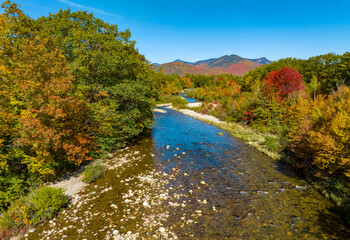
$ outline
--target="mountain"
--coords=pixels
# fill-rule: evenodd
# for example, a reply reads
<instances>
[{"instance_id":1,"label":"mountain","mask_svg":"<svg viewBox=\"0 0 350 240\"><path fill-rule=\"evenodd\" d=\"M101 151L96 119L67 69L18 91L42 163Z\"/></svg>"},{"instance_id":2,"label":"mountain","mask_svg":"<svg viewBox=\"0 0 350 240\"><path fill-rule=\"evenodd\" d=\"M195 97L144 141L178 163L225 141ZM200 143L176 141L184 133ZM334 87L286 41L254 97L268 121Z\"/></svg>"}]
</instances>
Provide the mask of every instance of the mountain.
<instances>
[{"instance_id":1,"label":"mountain","mask_svg":"<svg viewBox=\"0 0 350 240\"><path fill-rule=\"evenodd\" d=\"M179 63L184 63L190 65L194 65L194 63L190 62L183 61L179 59L177 59L171 63L181 62Z\"/></svg>"},{"instance_id":2,"label":"mountain","mask_svg":"<svg viewBox=\"0 0 350 240\"><path fill-rule=\"evenodd\" d=\"M174 61L169 63L161 64L155 67L155 71L161 71L167 74L176 74L185 75L186 73L195 74L211 75L216 74L223 74L225 73L237 75L242 75L248 71L256 68L264 64L269 64L272 62L265 58L266 57L255 59L246 59L234 54L230 55L226 55L218 58L213 58L205 60L201 60L196 62L189 62L178 59Z\"/></svg>"},{"instance_id":3,"label":"mountain","mask_svg":"<svg viewBox=\"0 0 350 240\"><path fill-rule=\"evenodd\" d=\"M170 75L171 74L179 74L183 76L184 75L187 73L193 74L197 74L212 75L217 74L216 72L209 69L193 66L192 65L181 62L170 62L172 63L167 63L159 65L155 67L156 71L162 71L162 72Z\"/></svg>"},{"instance_id":4,"label":"mountain","mask_svg":"<svg viewBox=\"0 0 350 240\"><path fill-rule=\"evenodd\" d=\"M264 64L268 65L269 64L273 62L269 60L264 57L256 59L246 59L257 63Z\"/></svg>"}]
</instances>

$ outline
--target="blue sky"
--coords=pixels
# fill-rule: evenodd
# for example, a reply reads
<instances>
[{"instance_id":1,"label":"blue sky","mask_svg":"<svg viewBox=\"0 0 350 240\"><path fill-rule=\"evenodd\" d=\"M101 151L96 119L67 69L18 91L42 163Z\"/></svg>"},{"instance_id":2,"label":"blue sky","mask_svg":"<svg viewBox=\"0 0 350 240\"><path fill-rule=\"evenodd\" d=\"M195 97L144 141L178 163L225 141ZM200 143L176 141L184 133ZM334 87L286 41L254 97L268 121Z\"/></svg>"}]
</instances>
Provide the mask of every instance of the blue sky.
<instances>
[{"instance_id":1,"label":"blue sky","mask_svg":"<svg viewBox=\"0 0 350 240\"><path fill-rule=\"evenodd\" d=\"M286 57L306 58L331 52L341 54L350 50L350 16L348 12L350 8L350 0L297 0L291 1L259 0L241 1L231 0L179 0L175 1L113 0L109 1L83 0L13 0L21 6L23 11L33 18L56 12L61 8L65 9L69 7L73 10L87 10L107 22L118 25L121 30L129 28L140 52L151 62L163 63L179 59L190 61L194 61L232 54L237 54L246 58L266 57L271 60L275 60Z\"/></svg>"}]
</instances>

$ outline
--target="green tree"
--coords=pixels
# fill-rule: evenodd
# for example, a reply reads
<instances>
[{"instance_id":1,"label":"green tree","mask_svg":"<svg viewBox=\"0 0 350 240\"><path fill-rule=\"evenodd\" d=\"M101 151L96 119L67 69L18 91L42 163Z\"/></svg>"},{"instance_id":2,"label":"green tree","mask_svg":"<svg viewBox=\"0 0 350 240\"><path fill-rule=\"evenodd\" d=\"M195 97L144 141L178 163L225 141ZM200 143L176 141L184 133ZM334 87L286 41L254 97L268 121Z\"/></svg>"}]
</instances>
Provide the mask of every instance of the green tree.
<instances>
[{"instance_id":1,"label":"green tree","mask_svg":"<svg viewBox=\"0 0 350 240\"><path fill-rule=\"evenodd\" d=\"M130 39L131 35L129 30L119 31L117 25L108 24L86 12L72 12L68 9L38 19L37 24L41 36L45 37L52 36L55 40L54 44L62 50L70 64L72 72L78 84L85 86L89 92L88 100L94 110L94 115L99 124L96 134L103 150L110 150L119 145L123 145L125 141L140 134L145 130L151 128L153 121L153 115L151 111L153 104L152 99L158 97L154 82L151 76L153 72L147 60L135 48L135 42Z\"/></svg>"}]
</instances>

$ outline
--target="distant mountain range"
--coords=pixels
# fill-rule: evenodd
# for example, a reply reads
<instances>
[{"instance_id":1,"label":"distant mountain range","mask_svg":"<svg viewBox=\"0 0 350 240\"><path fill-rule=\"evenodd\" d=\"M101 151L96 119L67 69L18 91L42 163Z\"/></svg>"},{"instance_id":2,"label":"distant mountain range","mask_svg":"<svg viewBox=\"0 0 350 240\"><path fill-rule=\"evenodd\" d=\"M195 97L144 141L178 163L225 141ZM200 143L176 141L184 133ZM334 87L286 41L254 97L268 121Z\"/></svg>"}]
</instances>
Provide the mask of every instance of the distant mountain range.
<instances>
[{"instance_id":1,"label":"distant mountain range","mask_svg":"<svg viewBox=\"0 0 350 240\"><path fill-rule=\"evenodd\" d=\"M234 54L232 55L227 55L217 58L213 58L205 60L201 60L196 62L189 62L178 59L172 62L167 63L163 64L154 64L155 71L161 71L167 74L176 74L185 75L186 73L195 74L212 75L223 74L228 73L236 75L242 75L248 71L256 68L262 65L271 63L272 62L264 57L256 59L246 59Z\"/></svg>"}]
</instances>

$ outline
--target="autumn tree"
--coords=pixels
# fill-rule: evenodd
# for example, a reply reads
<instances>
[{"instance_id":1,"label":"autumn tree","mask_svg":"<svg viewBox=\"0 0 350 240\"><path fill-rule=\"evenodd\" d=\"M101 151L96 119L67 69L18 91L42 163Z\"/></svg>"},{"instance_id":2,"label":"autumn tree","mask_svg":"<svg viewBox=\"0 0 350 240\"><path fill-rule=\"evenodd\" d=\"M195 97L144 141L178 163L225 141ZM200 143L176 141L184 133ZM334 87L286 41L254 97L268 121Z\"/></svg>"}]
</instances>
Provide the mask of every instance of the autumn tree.
<instances>
[{"instance_id":1,"label":"autumn tree","mask_svg":"<svg viewBox=\"0 0 350 240\"><path fill-rule=\"evenodd\" d=\"M305 87L302 79L303 77L298 71L292 68L283 67L283 68L276 71L273 71L266 75L262 81L264 85L262 91L263 96L270 98L276 98L281 101L287 99L292 93L296 93L304 91Z\"/></svg>"},{"instance_id":2,"label":"autumn tree","mask_svg":"<svg viewBox=\"0 0 350 240\"><path fill-rule=\"evenodd\" d=\"M296 154L299 159L298 163L300 167L308 169L312 167L317 170L318 176L325 176L350 177L350 133L349 129L350 121L350 89L347 87L340 87L338 91L326 98L322 96L318 96L315 100L300 99L298 103L291 108L289 112L289 118L293 127L289 134L290 140L290 150Z\"/></svg>"},{"instance_id":3,"label":"autumn tree","mask_svg":"<svg viewBox=\"0 0 350 240\"><path fill-rule=\"evenodd\" d=\"M94 122L91 109L86 101L86 94L82 87L73 84L75 80L71 72L67 61L61 50L57 49L50 38L45 39L38 37L34 21L24 14L16 4L6 1L3 5L5 12L0 15L0 46L0 105L1 114L0 123L0 209L26 192L34 180L52 178L58 173L68 170L66 166L80 165L82 161L91 159L91 152L96 145L92 127Z\"/></svg>"},{"instance_id":4,"label":"autumn tree","mask_svg":"<svg viewBox=\"0 0 350 240\"><path fill-rule=\"evenodd\" d=\"M131 34L129 30L119 31L117 25L108 24L86 12L72 12L68 9L38 19L36 23L40 31L40 36L46 38L50 36L54 38L54 45L62 50L69 63L71 71L76 80L75 84L84 86L88 89L89 95L88 100L94 112L93 116L99 125L96 135L102 150L110 151L117 146L124 145L126 141L151 128L153 123L153 114L151 110L153 103L153 99L158 96L152 76L153 72L144 56L139 54L135 46L135 42L131 40Z\"/></svg>"}]
</instances>

